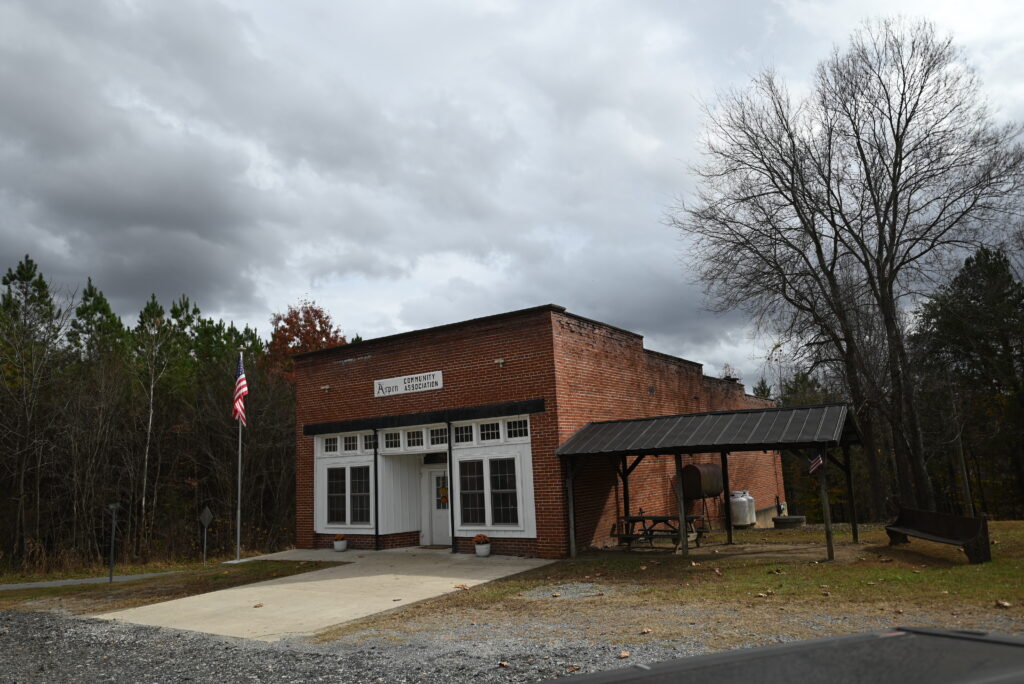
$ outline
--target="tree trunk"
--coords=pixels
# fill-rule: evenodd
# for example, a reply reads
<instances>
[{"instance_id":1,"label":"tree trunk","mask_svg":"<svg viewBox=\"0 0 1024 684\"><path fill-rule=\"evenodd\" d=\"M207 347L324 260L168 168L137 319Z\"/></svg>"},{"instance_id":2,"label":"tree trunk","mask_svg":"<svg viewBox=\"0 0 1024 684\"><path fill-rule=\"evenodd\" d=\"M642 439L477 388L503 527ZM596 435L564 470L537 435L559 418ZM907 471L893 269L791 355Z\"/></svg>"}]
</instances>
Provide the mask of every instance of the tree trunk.
<instances>
[{"instance_id":1,"label":"tree trunk","mask_svg":"<svg viewBox=\"0 0 1024 684\"><path fill-rule=\"evenodd\" d=\"M870 487L869 518L873 521L881 520L884 516L884 501L888 489L883 482L874 433L874 422L871 409L865 395L860 376L855 362L847 352L844 359L846 368L847 382L854 408L853 417L868 470Z\"/></svg>"},{"instance_id":2,"label":"tree trunk","mask_svg":"<svg viewBox=\"0 0 1024 684\"><path fill-rule=\"evenodd\" d=\"M902 452L909 465L914 484L916 502L914 506L935 510L934 493L923 456L923 444L917 415L914 391L909 372L909 364L891 291L887 287L883 289L885 296L880 298L879 309L882 315L888 350L887 358L889 375L892 385L892 416L894 444L898 455Z\"/></svg>"}]
</instances>

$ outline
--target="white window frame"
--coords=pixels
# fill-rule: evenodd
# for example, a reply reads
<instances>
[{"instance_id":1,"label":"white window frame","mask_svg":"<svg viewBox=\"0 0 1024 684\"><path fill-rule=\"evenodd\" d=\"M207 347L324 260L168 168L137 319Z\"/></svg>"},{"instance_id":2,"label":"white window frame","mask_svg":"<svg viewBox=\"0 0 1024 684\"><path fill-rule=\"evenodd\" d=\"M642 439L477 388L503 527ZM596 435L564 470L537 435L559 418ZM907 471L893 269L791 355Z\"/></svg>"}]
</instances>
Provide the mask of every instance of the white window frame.
<instances>
[{"instance_id":1,"label":"white window frame","mask_svg":"<svg viewBox=\"0 0 1024 684\"><path fill-rule=\"evenodd\" d=\"M504 424L503 420L498 419L494 420L486 420L479 423L476 429L478 443L483 444L497 444L502 442L505 432L503 428ZM489 439L484 439L484 425L497 425L497 437Z\"/></svg>"},{"instance_id":2,"label":"white window frame","mask_svg":"<svg viewBox=\"0 0 1024 684\"><path fill-rule=\"evenodd\" d=\"M424 429L425 435L425 443L432 449L435 447L447 447L451 438L450 432L447 426L435 426ZM445 441L435 443L433 440L433 433L435 430L442 431L445 436Z\"/></svg>"},{"instance_id":3,"label":"white window frame","mask_svg":"<svg viewBox=\"0 0 1024 684\"><path fill-rule=\"evenodd\" d=\"M362 533L375 528L375 505L373 481L375 476L373 462L364 458L354 459L350 457L333 457L321 459L317 464L314 475L316 528L316 532L329 534L350 531L354 533ZM328 523L327 495L328 491L328 469L341 468L346 469L345 488L346 523ZM352 485L351 468L367 467L370 480L369 497L369 522L352 523L351 519L352 511Z\"/></svg>"},{"instance_id":4,"label":"white window frame","mask_svg":"<svg viewBox=\"0 0 1024 684\"><path fill-rule=\"evenodd\" d=\"M519 453L504 450L496 451L480 449L478 453L460 455L453 464L454 472L449 491L453 493L452 501L457 505L456 514L457 530L483 530L499 532L504 530L521 531L526 528L526 505L527 497L524 488L524 460ZM514 524L494 524L492 513L491 470L491 460L512 459L515 465L516 498L518 523ZM463 523L461 500L461 464L468 461L483 461L484 507L485 523Z\"/></svg>"},{"instance_id":5,"label":"white window frame","mask_svg":"<svg viewBox=\"0 0 1024 684\"><path fill-rule=\"evenodd\" d=\"M475 423L464 423L460 424L453 424L451 434L452 446L455 448L471 446L475 446L477 444L476 439L478 432L477 427ZM460 441L457 439L459 428L469 428L470 432L470 439L467 441Z\"/></svg>"},{"instance_id":6,"label":"white window frame","mask_svg":"<svg viewBox=\"0 0 1024 684\"><path fill-rule=\"evenodd\" d=\"M531 435L530 428L530 422L527 416L515 417L504 419L504 431L503 435L506 441L510 442L514 442L522 440L529 440ZM513 437L509 436L510 428L509 423L517 422L520 421L524 422L526 426L526 435Z\"/></svg>"},{"instance_id":7,"label":"white window frame","mask_svg":"<svg viewBox=\"0 0 1024 684\"><path fill-rule=\"evenodd\" d=\"M403 446L406 451L416 452L423 451L426 446L428 439L425 429L416 427L403 431L402 442ZM420 437L420 445L411 445L409 442L409 436L416 433L419 433Z\"/></svg>"},{"instance_id":8,"label":"white window frame","mask_svg":"<svg viewBox=\"0 0 1024 684\"><path fill-rule=\"evenodd\" d=\"M379 450L389 452L397 452L403 450L403 431L401 430L378 431L378 446ZM388 437L391 435L397 435L398 446L388 446Z\"/></svg>"}]
</instances>

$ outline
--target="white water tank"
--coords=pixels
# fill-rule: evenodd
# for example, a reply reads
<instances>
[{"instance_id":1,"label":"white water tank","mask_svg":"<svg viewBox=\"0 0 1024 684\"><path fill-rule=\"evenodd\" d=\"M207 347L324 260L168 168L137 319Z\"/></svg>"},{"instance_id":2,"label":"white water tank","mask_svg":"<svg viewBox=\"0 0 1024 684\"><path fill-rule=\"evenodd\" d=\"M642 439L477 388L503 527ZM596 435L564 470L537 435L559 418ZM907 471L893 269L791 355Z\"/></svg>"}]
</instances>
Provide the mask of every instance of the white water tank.
<instances>
[{"instance_id":1,"label":"white water tank","mask_svg":"<svg viewBox=\"0 0 1024 684\"><path fill-rule=\"evenodd\" d=\"M755 502L748 490L741 490L731 492L729 504L733 527L752 527L756 522Z\"/></svg>"}]
</instances>

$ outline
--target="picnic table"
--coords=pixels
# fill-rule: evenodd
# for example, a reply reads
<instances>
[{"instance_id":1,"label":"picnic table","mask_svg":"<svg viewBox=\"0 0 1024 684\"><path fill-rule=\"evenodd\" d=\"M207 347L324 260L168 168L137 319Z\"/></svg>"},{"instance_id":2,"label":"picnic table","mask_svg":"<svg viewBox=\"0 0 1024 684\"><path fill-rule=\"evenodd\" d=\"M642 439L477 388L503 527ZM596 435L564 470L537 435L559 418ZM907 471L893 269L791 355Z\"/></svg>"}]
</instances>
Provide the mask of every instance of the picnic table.
<instances>
[{"instance_id":1,"label":"picnic table","mask_svg":"<svg viewBox=\"0 0 1024 684\"><path fill-rule=\"evenodd\" d=\"M638 515L621 516L623 532L616 536L631 547L634 542L644 542L653 547L655 539L670 539L676 549L681 542L680 531L680 519L678 515L655 515L645 514L641 508ZM698 546L703 535L708 530L706 525L696 526L697 521L702 520L704 516L698 515L687 515L685 519L686 531L689 540L694 542Z\"/></svg>"}]
</instances>

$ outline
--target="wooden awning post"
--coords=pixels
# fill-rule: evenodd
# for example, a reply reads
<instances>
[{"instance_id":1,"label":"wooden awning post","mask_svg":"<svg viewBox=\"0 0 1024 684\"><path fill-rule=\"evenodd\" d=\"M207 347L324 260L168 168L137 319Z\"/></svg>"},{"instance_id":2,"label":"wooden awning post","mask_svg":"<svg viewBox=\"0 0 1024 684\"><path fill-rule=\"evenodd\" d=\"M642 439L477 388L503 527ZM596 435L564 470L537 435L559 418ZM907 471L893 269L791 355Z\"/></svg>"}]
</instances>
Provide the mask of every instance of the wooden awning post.
<instances>
[{"instance_id":1,"label":"wooden awning post","mask_svg":"<svg viewBox=\"0 0 1024 684\"><path fill-rule=\"evenodd\" d=\"M844 458L844 463L843 468L846 477L847 495L849 504L852 539L854 543L859 543L859 539L858 520L852 472L852 459L850 454L849 445L844 443L842 447Z\"/></svg>"},{"instance_id":2,"label":"wooden awning post","mask_svg":"<svg viewBox=\"0 0 1024 684\"><path fill-rule=\"evenodd\" d=\"M683 489L682 462L682 458L680 454L675 454L676 486L675 485L679 514L679 527L681 538L681 547L683 556L688 558L688 534L686 522L686 518L685 495Z\"/></svg>"},{"instance_id":3,"label":"wooden awning post","mask_svg":"<svg viewBox=\"0 0 1024 684\"><path fill-rule=\"evenodd\" d=\"M621 457L620 475L623 486L623 493L622 497L623 503L623 516L627 518L630 514L630 502L628 478L629 472L627 465L627 459L626 455Z\"/></svg>"},{"instance_id":4,"label":"wooden awning post","mask_svg":"<svg viewBox=\"0 0 1024 684\"><path fill-rule=\"evenodd\" d=\"M723 451L720 455L722 473L723 477L723 501L727 533L727 544L734 544L733 537L733 525L730 502L730 489L728 465L728 452Z\"/></svg>"},{"instance_id":5,"label":"wooden awning post","mask_svg":"<svg viewBox=\"0 0 1024 684\"><path fill-rule=\"evenodd\" d=\"M569 553L571 558L575 558L577 554L575 531L574 500L574 479L576 467L576 460L570 457L565 457L566 475L567 509Z\"/></svg>"},{"instance_id":6,"label":"wooden awning post","mask_svg":"<svg viewBox=\"0 0 1024 684\"><path fill-rule=\"evenodd\" d=\"M827 560L832 562L835 558L832 527L831 520L829 499L827 477L827 466L825 449L819 447L817 454L822 458L822 463L819 469L820 493L826 537L827 553Z\"/></svg>"}]
</instances>

